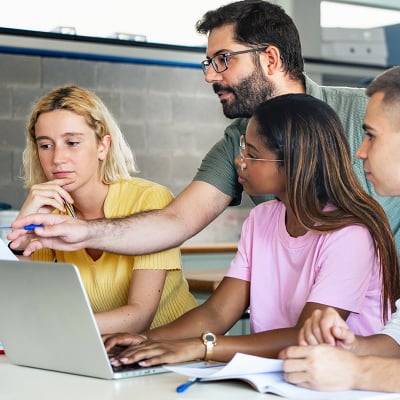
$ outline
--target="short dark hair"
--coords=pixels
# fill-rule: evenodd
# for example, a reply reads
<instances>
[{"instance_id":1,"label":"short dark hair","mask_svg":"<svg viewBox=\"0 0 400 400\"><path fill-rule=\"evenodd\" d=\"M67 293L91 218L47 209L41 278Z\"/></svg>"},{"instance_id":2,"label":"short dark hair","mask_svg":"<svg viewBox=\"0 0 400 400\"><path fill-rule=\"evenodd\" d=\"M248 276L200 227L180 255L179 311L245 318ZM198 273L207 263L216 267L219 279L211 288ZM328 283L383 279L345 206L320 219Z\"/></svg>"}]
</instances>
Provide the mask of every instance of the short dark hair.
<instances>
[{"instance_id":1,"label":"short dark hair","mask_svg":"<svg viewBox=\"0 0 400 400\"><path fill-rule=\"evenodd\" d=\"M394 101L400 101L400 66L396 66L389 69L376 76L374 80L369 84L366 90L366 94L370 97L374 94L378 92L384 92L384 100L386 103Z\"/></svg>"},{"instance_id":2,"label":"short dark hair","mask_svg":"<svg viewBox=\"0 0 400 400\"><path fill-rule=\"evenodd\" d=\"M302 55L300 39L298 31L293 21L285 12L282 7L262 0L246 0L235 2L222 6L215 10L208 11L196 25L197 32L201 34L209 34L211 30L227 25L234 25L234 40L241 44L253 46L259 46L265 44L270 44L276 46L280 51L283 64L286 72L288 72L292 79L303 81L304 62Z\"/></svg>"}]
</instances>

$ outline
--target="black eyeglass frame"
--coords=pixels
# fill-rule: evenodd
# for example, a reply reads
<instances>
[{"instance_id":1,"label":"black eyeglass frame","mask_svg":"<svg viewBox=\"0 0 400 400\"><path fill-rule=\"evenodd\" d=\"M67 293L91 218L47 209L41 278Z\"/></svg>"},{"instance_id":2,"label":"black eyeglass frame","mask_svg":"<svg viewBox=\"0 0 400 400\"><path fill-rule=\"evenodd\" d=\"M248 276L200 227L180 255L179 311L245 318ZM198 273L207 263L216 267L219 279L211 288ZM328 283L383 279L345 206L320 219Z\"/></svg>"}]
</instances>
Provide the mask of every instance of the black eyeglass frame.
<instances>
[{"instance_id":1,"label":"black eyeglass frame","mask_svg":"<svg viewBox=\"0 0 400 400\"><path fill-rule=\"evenodd\" d=\"M216 73L221 73L227 70L228 68L228 58L232 56L242 54L255 52L264 51L268 48L269 44L266 45L262 47L260 47L243 50L224 53L216 54L216 55L201 62L201 66L204 74L205 76L211 64L213 68ZM218 65L215 61L216 57L222 58L223 63L225 67L224 69L220 70Z\"/></svg>"}]
</instances>

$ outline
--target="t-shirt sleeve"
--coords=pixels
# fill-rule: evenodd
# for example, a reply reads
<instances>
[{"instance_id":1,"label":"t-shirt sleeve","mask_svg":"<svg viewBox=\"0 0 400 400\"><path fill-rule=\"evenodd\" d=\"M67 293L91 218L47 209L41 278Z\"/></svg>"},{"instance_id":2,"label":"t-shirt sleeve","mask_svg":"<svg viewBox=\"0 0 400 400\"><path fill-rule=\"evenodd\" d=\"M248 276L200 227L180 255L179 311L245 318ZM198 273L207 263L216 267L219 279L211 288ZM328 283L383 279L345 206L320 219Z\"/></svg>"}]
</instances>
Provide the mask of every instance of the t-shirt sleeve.
<instances>
[{"instance_id":1,"label":"t-shirt sleeve","mask_svg":"<svg viewBox=\"0 0 400 400\"><path fill-rule=\"evenodd\" d=\"M240 135L245 133L247 123L247 119L238 119L225 129L224 137L215 144L207 154L203 160L194 179L196 181L203 181L212 185L224 193L232 197L231 205L236 205L240 204L242 196L243 188L238 182L238 177L234 161L239 153L239 141Z\"/></svg>"},{"instance_id":2,"label":"t-shirt sleeve","mask_svg":"<svg viewBox=\"0 0 400 400\"><path fill-rule=\"evenodd\" d=\"M173 248L163 251L139 256L135 256L134 269L154 269L177 270L181 270L181 260L179 248ZM137 199L141 204L140 209L144 211L147 210L160 209L164 208L173 200L173 196L169 189L160 185L155 185L142 193L144 194ZM151 238L147 239L151 241Z\"/></svg>"},{"instance_id":3,"label":"t-shirt sleeve","mask_svg":"<svg viewBox=\"0 0 400 400\"><path fill-rule=\"evenodd\" d=\"M158 209L163 209L173 201L174 197L170 190L166 187L161 185L153 185L146 190L139 196L135 199L136 205L141 211L153 210Z\"/></svg>"},{"instance_id":4,"label":"t-shirt sleeve","mask_svg":"<svg viewBox=\"0 0 400 400\"><path fill-rule=\"evenodd\" d=\"M244 222L242 228L240 240L239 240L236 254L235 255L225 276L239 279L251 282L251 259L249 259L251 252L250 248L253 244L253 240L251 232L254 231L250 227L253 222L253 216L254 212L252 210L249 216Z\"/></svg>"},{"instance_id":5,"label":"t-shirt sleeve","mask_svg":"<svg viewBox=\"0 0 400 400\"><path fill-rule=\"evenodd\" d=\"M387 325L378 333L388 335L400 345L400 300L396 300L396 311L392 316Z\"/></svg>"},{"instance_id":6,"label":"t-shirt sleeve","mask_svg":"<svg viewBox=\"0 0 400 400\"><path fill-rule=\"evenodd\" d=\"M360 312L367 295L380 294L381 290L381 281L379 277L379 263L375 255L373 239L367 229L361 226L356 225L344 228L329 235L319 251L313 256L317 257L316 263L315 279L307 301L333 306L356 313Z\"/></svg>"}]
</instances>

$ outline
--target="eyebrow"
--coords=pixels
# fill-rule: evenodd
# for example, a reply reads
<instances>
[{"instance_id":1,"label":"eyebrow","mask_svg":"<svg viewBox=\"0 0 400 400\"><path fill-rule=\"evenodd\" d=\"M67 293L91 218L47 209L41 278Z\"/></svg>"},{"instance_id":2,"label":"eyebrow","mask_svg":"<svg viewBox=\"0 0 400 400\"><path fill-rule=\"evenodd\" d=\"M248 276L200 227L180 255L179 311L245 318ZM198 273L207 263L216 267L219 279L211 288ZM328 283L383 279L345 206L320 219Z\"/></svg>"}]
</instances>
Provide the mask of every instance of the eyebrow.
<instances>
[{"instance_id":1,"label":"eyebrow","mask_svg":"<svg viewBox=\"0 0 400 400\"><path fill-rule=\"evenodd\" d=\"M246 141L246 147L248 147L253 150L255 151L259 151L255 146L250 143L247 143Z\"/></svg>"},{"instance_id":2,"label":"eyebrow","mask_svg":"<svg viewBox=\"0 0 400 400\"><path fill-rule=\"evenodd\" d=\"M231 52L231 50L225 49L221 49L217 51L210 57L206 55L206 59L210 60L212 58L216 56Z\"/></svg>"},{"instance_id":3,"label":"eyebrow","mask_svg":"<svg viewBox=\"0 0 400 400\"><path fill-rule=\"evenodd\" d=\"M77 137L84 136L84 133L78 132L66 132L62 134L62 137ZM35 141L50 139L51 141L51 138L47 136L43 135L41 136L37 136L35 137Z\"/></svg>"},{"instance_id":4,"label":"eyebrow","mask_svg":"<svg viewBox=\"0 0 400 400\"><path fill-rule=\"evenodd\" d=\"M364 131L370 130L374 130L374 129L371 125L364 123L363 122L362 127Z\"/></svg>"}]
</instances>

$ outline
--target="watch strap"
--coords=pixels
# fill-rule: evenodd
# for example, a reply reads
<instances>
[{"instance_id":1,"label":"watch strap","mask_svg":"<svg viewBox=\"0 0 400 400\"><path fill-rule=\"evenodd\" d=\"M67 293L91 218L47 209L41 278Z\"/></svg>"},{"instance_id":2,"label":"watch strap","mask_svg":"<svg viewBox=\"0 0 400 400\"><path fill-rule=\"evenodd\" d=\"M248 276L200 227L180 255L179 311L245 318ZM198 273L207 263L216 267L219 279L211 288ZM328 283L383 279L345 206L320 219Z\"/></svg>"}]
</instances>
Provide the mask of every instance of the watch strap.
<instances>
[{"instance_id":1,"label":"watch strap","mask_svg":"<svg viewBox=\"0 0 400 400\"><path fill-rule=\"evenodd\" d=\"M205 346L205 353L204 360L208 361L212 359L213 355L214 348L216 344L216 337L213 333L209 332L205 332L207 333L203 333L202 338L203 343Z\"/></svg>"}]
</instances>

